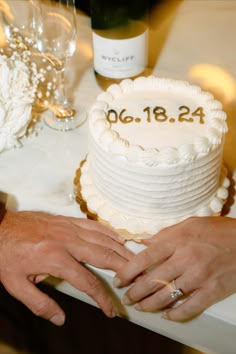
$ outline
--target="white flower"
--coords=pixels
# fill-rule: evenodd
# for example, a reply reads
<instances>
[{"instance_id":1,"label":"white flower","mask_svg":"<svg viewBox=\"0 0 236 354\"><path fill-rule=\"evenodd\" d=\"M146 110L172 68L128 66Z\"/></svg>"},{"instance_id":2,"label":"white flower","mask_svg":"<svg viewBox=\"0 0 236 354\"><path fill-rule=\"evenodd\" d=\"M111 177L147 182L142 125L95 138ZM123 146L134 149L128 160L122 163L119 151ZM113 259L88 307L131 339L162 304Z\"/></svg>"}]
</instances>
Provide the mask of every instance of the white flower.
<instances>
[{"instance_id":1,"label":"white flower","mask_svg":"<svg viewBox=\"0 0 236 354\"><path fill-rule=\"evenodd\" d=\"M35 87L30 81L30 74L26 64L19 60L15 60L13 57L8 58L0 55L0 130L0 152L13 147L19 145L19 140L25 133L28 125L31 119L31 112L33 101L34 101Z\"/></svg>"}]
</instances>

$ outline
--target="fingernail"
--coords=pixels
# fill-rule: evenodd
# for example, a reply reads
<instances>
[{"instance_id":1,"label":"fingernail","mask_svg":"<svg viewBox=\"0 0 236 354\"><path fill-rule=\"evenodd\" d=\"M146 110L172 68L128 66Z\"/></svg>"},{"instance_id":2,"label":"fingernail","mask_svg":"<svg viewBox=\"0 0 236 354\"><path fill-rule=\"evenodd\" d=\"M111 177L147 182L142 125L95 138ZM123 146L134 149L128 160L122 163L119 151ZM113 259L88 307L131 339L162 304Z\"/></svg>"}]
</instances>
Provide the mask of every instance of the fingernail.
<instances>
[{"instance_id":1,"label":"fingernail","mask_svg":"<svg viewBox=\"0 0 236 354\"><path fill-rule=\"evenodd\" d=\"M131 305L133 303L129 298L128 296L124 295L122 299L122 303L125 305Z\"/></svg>"},{"instance_id":2,"label":"fingernail","mask_svg":"<svg viewBox=\"0 0 236 354\"><path fill-rule=\"evenodd\" d=\"M162 312L161 318L162 317L164 319L169 320L168 314L166 311Z\"/></svg>"},{"instance_id":3,"label":"fingernail","mask_svg":"<svg viewBox=\"0 0 236 354\"><path fill-rule=\"evenodd\" d=\"M112 309L111 314L111 318L113 318L117 316L117 311L114 309Z\"/></svg>"},{"instance_id":4,"label":"fingernail","mask_svg":"<svg viewBox=\"0 0 236 354\"><path fill-rule=\"evenodd\" d=\"M124 243L126 242L124 241L126 241L124 237L120 236L118 237L121 242Z\"/></svg>"},{"instance_id":5,"label":"fingernail","mask_svg":"<svg viewBox=\"0 0 236 354\"><path fill-rule=\"evenodd\" d=\"M65 320L65 315L60 313L55 315L50 319L50 323L51 321L54 325L61 326L64 324Z\"/></svg>"},{"instance_id":6,"label":"fingernail","mask_svg":"<svg viewBox=\"0 0 236 354\"><path fill-rule=\"evenodd\" d=\"M121 284L121 280L120 279L115 277L113 280L113 286L115 287L119 287Z\"/></svg>"},{"instance_id":7,"label":"fingernail","mask_svg":"<svg viewBox=\"0 0 236 354\"><path fill-rule=\"evenodd\" d=\"M142 311L142 309L140 305L138 304L137 304L133 307L138 311Z\"/></svg>"}]
</instances>

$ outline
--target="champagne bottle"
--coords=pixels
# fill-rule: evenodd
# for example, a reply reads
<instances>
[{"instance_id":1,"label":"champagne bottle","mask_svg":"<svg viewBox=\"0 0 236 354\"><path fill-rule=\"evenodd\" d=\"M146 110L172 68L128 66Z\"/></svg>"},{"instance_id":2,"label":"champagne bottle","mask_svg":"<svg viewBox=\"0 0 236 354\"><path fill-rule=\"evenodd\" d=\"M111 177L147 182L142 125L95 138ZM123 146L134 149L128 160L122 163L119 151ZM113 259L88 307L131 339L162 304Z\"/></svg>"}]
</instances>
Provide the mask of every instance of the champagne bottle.
<instances>
[{"instance_id":1,"label":"champagne bottle","mask_svg":"<svg viewBox=\"0 0 236 354\"><path fill-rule=\"evenodd\" d=\"M147 22L148 6L148 0L90 0L90 7L91 21L93 33L93 45L94 69L98 83L104 88L113 82L119 82L121 79L135 77L143 73L147 65L148 20Z\"/></svg>"}]
</instances>

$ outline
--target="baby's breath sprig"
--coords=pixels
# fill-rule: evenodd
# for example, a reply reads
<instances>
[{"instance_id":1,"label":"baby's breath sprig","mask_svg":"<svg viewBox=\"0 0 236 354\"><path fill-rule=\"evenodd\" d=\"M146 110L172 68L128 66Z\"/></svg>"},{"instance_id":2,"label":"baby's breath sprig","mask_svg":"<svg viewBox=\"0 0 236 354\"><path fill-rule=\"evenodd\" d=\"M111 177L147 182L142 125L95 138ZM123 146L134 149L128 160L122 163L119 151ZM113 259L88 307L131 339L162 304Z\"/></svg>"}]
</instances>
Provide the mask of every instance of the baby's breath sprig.
<instances>
[{"instance_id":1,"label":"baby's breath sprig","mask_svg":"<svg viewBox=\"0 0 236 354\"><path fill-rule=\"evenodd\" d=\"M22 145L22 138L37 134L41 128L36 128L38 121L39 112L41 112L47 108L53 98L54 93L56 86L56 78L54 70L44 55L40 53L32 42L25 37L22 37L16 28L14 28L10 37L6 39L5 44L0 50L0 74L1 78L0 99L0 152L6 149Z\"/></svg>"}]
</instances>

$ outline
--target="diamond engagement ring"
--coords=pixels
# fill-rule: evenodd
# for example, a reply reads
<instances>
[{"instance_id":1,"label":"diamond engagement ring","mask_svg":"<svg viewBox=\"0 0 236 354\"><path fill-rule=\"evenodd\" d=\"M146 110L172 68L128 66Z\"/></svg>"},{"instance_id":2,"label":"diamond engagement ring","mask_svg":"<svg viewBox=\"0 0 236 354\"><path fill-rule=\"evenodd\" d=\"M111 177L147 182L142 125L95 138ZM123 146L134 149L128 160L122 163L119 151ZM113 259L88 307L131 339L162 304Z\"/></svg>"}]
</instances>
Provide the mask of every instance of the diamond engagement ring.
<instances>
[{"instance_id":1,"label":"diamond engagement ring","mask_svg":"<svg viewBox=\"0 0 236 354\"><path fill-rule=\"evenodd\" d=\"M171 298L174 300L176 300L184 295L183 291L179 288L176 287L175 280L172 281L172 286L174 290L171 293Z\"/></svg>"}]
</instances>

